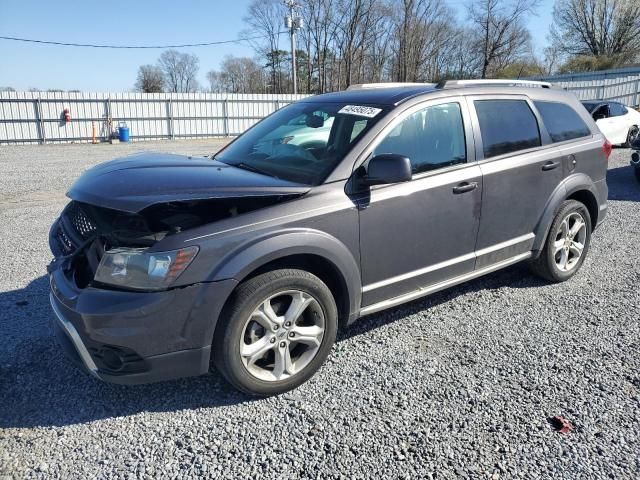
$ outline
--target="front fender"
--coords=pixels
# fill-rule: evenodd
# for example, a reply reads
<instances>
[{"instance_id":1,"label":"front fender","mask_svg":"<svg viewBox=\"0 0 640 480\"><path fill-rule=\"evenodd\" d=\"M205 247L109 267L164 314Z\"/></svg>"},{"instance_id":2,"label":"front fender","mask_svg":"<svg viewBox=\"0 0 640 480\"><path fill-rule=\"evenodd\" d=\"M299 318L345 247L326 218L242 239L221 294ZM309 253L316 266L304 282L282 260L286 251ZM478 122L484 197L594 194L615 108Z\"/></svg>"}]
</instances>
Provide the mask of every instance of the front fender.
<instances>
[{"instance_id":1,"label":"front fender","mask_svg":"<svg viewBox=\"0 0 640 480\"><path fill-rule=\"evenodd\" d=\"M324 232L307 228L292 228L265 234L242 243L229 253L219 262L211 273L209 281L218 281L224 279L233 279L241 281L257 269L269 262L293 255L309 254L318 256L332 264L342 277L346 286L349 303L349 320L353 320L360 308L362 287L358 265L353 255L345 245L336 238Z\"/></svg>"},{"instance_id":2,"label":"front fender","mask_svg":"<svg viewBox=\"0 0 640 480\"><path fill-rule=\"evenodd\" d=\"M552 223L558 210L564 201L574 193L580 191L589 191L596 203L598 197L596 188L593 182L589 176L583 173L574 173L562 181L556 188L550 197L543 213L535 229L535 238L532 250L537 253L542 250ZM597 219L592 219L595 226Z\"/></svg>"}]
</instances>

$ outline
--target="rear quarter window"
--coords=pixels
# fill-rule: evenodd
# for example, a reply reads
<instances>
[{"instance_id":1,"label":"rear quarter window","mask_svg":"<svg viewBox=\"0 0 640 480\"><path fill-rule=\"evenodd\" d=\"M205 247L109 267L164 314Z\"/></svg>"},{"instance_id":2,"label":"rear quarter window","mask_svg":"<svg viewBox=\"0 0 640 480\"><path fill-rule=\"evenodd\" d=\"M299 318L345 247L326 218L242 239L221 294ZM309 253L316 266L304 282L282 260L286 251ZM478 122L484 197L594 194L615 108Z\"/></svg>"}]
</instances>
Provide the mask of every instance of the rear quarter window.
<instances>
[{"instance_id":1,"label":"rear quarter window","mask_svg":"<svg viewBox=\"0 0 640 480\"><path fill-rule=\"evenodd\" d=\"M475 100L474 104L479 121L485 158L488 158L536 147L541 145L540 134L536 118L525 100Z\"/></svg>"},{"instance_id":2,"label":"rear quarter window","mask_svg":"<svg viewBox=\"0 0 640 480\"><path fill-rule=\"evenodd\" d=\"M610 110L610 114L612 117L617 116L621 116L626 115L627 111L626 107L624 105L617 103L611 103L609 106Z\"/></svg>"},{"instance_id":3,"label":"rear quarter window","mask_svg":"<svg viewBox=\"0 0 640 480\"><path fill-rule=\"evenodd\" d=\"M591 132L585 123L576 111L567 104L557 102L535 101L534 103L551 138L554 143L590 136Z\"/></svg>"}]
</instances>

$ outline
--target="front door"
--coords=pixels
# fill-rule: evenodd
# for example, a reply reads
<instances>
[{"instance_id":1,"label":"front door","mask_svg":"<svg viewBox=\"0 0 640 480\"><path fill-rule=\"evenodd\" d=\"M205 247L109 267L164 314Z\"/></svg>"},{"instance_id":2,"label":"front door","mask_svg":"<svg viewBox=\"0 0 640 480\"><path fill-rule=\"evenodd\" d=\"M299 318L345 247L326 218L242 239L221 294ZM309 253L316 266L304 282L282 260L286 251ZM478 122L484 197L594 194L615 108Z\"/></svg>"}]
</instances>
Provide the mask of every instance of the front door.
<instances>
[{"instance_id":1,"label":"front door","mask_svg":"<svg viewBox=\"0 0 640 480\"><path fill-rule=\"evenodd\" d=\"M475 162L470 130L470 121L464 100L459 98L431 102L411 107L381 132L380 139L371 149L371 154L392 153L406 155L412 162L413 178L410 182L372 187L367 197L358 199L360 227L361 266L363 290L363 306L374 304L473 271L475 259L474 250L479 223L482 189L482 175Z\"/></svg>"}]
</instances>

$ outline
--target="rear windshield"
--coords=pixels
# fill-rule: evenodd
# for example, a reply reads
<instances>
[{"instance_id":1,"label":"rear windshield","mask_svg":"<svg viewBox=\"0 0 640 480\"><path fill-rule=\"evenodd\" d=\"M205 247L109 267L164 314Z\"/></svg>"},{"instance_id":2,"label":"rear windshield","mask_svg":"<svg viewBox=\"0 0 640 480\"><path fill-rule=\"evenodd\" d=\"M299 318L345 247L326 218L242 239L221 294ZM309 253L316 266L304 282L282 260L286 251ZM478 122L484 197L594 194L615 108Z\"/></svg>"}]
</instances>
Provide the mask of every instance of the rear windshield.
<instances>
[{"instance_id":1,"label":"rear windshield","mask_svg":"<svg viewBox=\"0 0 640 480\"><path fill-rule=\"evenodd\" d=\"M323 103L300 102L286 106L257 124L216 155L215 159L227 164L290 181L310 185L319 185L328 176L362 136L388 112L384 107L376 105L354 105L342 103Z\"/></svg>"},{"instance_id":2,"label":"rear windshield","mask_svg":"<svg viewBox=\"0 0 640 480\"><path fill-rule=\"evenodd\" d=\"M534 104L539 112L543 122L553 142L560 142L590 136L591 132L583 120L570 106L563 103L540 101L535 101Z\"/></svg>"}]
</instances>

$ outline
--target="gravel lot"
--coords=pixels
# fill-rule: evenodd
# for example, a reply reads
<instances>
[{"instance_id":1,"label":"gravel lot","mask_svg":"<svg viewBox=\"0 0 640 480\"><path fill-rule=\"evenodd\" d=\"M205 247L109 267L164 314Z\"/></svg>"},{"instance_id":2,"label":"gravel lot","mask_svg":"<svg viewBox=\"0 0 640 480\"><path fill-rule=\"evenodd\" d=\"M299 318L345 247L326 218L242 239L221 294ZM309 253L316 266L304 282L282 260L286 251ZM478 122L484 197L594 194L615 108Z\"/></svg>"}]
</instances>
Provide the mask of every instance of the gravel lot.
<instances>
[{"instance_id":1,"label":"gravel lot","mask_svg":"<svg viewBox=\"0 0 640 480\"><path fill-rule=\"evenodd\" d=\"M137 387L116 386L99 382L73 368L58 349L51 334L45 267L50 258L46 240L48 228L65 203L62 193L81 171L93 164L139 150L159 150L200 155L216 151L220 141L198 141L104 145L0 146L0 478L183 478L201 476L233 478L409 478L636 478L640 476L640 264L639 258L640 188L628 164L629 150L615 149L609 167L610 200L608 221L594 236L591 252L579 276L562 285L548 285L529 274L525 266L518 266L392 310L367 317L342 333L326 365L310 382L283 397L255 400L233 391L216 372L204 377ZM547 419L562 414L575 428L565 436L554 429Z\"/></svg>"}]
</instances>

